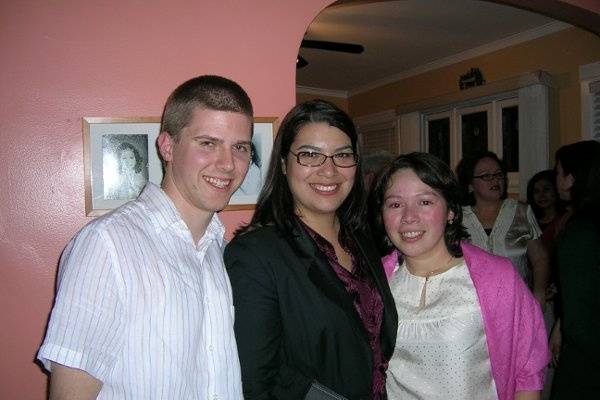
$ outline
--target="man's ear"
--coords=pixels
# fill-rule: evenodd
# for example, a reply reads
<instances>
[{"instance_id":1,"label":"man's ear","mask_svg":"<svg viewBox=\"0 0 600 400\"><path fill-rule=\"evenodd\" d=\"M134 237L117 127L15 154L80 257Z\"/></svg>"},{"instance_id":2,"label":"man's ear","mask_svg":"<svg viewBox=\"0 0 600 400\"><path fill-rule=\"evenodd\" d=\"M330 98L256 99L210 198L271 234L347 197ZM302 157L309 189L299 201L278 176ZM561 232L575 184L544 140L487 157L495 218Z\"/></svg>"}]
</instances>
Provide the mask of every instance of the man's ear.
<instances>
[{"instance_id":1,"label":"man's ear","mask_svg":"<svg viewBox=\"0 0 600 400\"><path fill-rule=\"evenodd\" d=\"M171 162L173 157L173 144L174 140L168 132L161 132L158 137L157 141L158 149L162 158L166 162Z\"/></svg>"}]
</instances>

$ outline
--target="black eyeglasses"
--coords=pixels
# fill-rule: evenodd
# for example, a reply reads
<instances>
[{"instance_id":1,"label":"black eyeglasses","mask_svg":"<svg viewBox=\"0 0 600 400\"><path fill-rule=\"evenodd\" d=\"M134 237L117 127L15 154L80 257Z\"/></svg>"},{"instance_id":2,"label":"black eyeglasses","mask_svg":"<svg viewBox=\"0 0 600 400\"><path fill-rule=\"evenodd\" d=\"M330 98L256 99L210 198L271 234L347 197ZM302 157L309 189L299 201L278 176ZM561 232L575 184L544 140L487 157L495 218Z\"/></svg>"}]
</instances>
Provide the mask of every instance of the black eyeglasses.
<instances>
[{"instance_id":1,"label":"black eyeglasses","mask_svg":"<svg viewBox=\"0 0 600 400\"><path fill-rule=\"evenodd\" d=\"M357 165L358 159L356 154L348 152L337 153L329 156L321 153L309 151L301 151L297 153L289 152L296 157L297 163L303 166L316 167L323 165L328 158L331 158L335 166L343 168L348 168Z\"/></svg>"},{"instance_id":2,"label":"black eyeglasses","mask_svg":"<svg viewBox=\"0 0 600 400\"><path fill-rule=\"evenodd\" d=\"M487 173L476 176L473 176L473 179L480 179L484 181L491 181L495 179L503 179L504 177L504 172L499 171L501 172L493 173Z\"/></svg>"}]
</instances>

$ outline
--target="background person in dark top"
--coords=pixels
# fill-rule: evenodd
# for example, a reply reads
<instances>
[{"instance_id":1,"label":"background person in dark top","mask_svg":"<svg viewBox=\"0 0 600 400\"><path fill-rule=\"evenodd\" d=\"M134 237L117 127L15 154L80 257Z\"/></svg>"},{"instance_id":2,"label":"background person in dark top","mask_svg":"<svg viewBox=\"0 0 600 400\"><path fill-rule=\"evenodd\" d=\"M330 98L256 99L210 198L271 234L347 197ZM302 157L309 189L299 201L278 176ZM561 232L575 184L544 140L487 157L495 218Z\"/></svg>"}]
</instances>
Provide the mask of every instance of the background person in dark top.
<instances>
[{"instance_id":1,"label":"background person in dark top","mask_svg":"<svg viewBox=\"0 0 600 400\"><path fill-rule=\"evenodd\" d=\"M600 343L598 339L600 332L600 297L598 293L600 286L600 143L590 140L567 145L560 148L556 154L557 185L561 199L571 202L573 213L557 240L557 252L559 287L562 314L559 325L562 339L556 372L554 378L551 399L596 399L600 397Z\"/></svg>"}]
</instances>

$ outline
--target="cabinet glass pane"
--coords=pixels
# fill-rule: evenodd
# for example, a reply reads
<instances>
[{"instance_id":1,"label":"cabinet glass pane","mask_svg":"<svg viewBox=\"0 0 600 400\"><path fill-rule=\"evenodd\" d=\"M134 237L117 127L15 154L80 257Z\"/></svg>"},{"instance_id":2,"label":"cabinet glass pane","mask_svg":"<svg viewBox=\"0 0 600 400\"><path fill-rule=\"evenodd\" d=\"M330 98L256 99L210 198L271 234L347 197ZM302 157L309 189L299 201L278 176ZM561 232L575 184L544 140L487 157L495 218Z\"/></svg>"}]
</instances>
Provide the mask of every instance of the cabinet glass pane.
<instances>
[{"instance_id":1,"label":"cabinet glass pane","mask_svg":"<svg viewBox=\"0 0 600 400\"><path fill-rule=\"evenodd\" d=\"M446 163L450 164L450 118L441 118L443 119L432 120L428 121L428 152L438 157Z\"/></svg>"},{"instance_id":2,"label":"cabinet glass pane","mask_svg":"<svg viewBox=\"0 0 600 400\"><path fill-rule=\"evenodd\" d=\"M475 153L485 151L488 149L487 111L482 111L469 114L464 114L461 116L462 128L462 157Z\"/></svg>"},{"instance_id":3,"label":"cabinet glass pane","mask_svg":"<svg viewBox=\"0 0 600 400\"><path fill-rule=\"evenodd\" d=\"M519 138L518 123L518 106L514 106L502 108L502 134L503 154L503 158L509 172L519 172L519 147L518 142Z\"/></svg>"}]
</instances>

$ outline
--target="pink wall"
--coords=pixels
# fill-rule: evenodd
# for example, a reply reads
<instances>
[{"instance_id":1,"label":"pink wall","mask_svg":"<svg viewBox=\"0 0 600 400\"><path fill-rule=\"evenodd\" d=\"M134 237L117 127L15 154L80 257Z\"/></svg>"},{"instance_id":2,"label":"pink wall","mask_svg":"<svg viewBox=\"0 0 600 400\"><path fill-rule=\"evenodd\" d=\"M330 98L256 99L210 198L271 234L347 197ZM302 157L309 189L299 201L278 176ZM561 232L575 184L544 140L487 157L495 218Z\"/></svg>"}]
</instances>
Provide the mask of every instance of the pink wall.
<instances>
[{"instance_id":1,"label":"pink wall","mask_svg":"<svg viewBox=\"0 0 600 400\"><path fill-rule=\"evenodd\" d=\"M68 239L90 219L84 217L81 116L159 116L165 98L178 83L193 76L210 73L225 75L238 81L247 89L254 102L257 115L281 117L295 102L295 58L298 45L309 23L330 0L310 0L294 1L264 0L242 1L162 0L46 1L0 1L0 52L2 58L0 80L0 162L3 169L0 179L0 380L0 399L43 399L45 394L46 377L32 361L43 334L53 296L57 260ZM229 212L222 216L230 230L249 217L250 212ZM586 2L593 8L594 1Z\"/></svg>"},{"instance_id":2,"label":"pink wall","mask_svg":"<svg viewBox=\"0 0 600 400\"><path fill-rule=\"evenodd\" d=\"M50 1L0 1L0 48L2 56L0 80L0 162L4 170L0 175L0 331L0 399L43 399L45 393L46 377L32 361L43 334L53 296L57 260L68 239L90 219L84 217L81 116L159 116L166 97L176 85L193 76L210 73L231 77L245 87L254 102L257 116L282 116L295 103L295 59L299 43L309 23L330 0L281 1L277 0L235 1L160 0ZM223 216L230 229L249 216L250 212L231 212Z\"/></svg>"}]
</instances>

